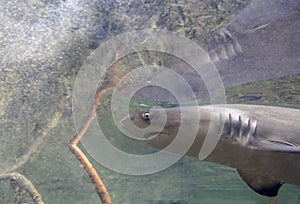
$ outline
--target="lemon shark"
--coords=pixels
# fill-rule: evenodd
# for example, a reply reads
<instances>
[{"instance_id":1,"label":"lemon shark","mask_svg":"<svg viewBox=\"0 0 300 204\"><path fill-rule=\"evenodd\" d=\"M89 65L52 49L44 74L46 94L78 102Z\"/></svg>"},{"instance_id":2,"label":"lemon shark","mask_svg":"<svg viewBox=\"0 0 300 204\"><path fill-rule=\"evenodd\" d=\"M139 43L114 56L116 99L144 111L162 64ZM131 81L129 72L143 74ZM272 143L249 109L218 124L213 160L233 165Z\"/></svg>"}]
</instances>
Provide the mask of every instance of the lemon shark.
<instances>
[{"instance_id":1,"label":"lemon shark","mask_svg":"<svg viewBox=\"0 0 300 204\"><path fill-rule=\"evenodd\" d=\"M300 186L300 110L296 109L257 105L246 105L234 104L232 105L210 105L198 106L151 109L132 113L120 121L121 127L131 134L137 134L134 130L130 128L129 123L134 125L139 128L139 133L136 136L145 138L150 145L159 149L164 149L177 137L181 137L182 146L184 146L185 141L191 138L188 131L180 135L177 134L180 126L184 126L188 129L198 126L197 132L191 145L185 154L198 158L205 139L206 139L210 126L213 122L216 128L221 131L216 131L218 140L214 148L211 152L205 159L207 161L231 167L236 169L243 180L256 192L260 194L271 198L276 197L279 189L285 183L293 184ZM177 153L182 152L180 145L170 150Z\"/></svg>"}]
</instances>

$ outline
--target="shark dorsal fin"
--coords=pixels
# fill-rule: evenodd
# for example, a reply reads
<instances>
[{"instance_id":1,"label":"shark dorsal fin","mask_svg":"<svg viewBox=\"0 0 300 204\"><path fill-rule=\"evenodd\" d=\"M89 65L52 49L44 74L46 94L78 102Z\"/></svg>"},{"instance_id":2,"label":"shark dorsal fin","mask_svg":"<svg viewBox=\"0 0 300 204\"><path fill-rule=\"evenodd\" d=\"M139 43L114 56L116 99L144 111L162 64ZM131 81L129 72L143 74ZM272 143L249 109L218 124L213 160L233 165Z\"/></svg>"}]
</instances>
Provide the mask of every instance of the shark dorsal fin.
<instances>
[{"instance_id":1,"label":"shark dorsal fin","mask_svg":"<svg viewBox=\"0 0 300 204\"><path fill-rule=\"evenodd\" d=\"M246 184L256 192L261 195L269 197L273 197L277 196L278 192L280 188L283 184L283 182L278 181L273 179L273 178L263 175L257 174L255 172L251 171L239 170L238 168L238 172L241 177L246 183Z\"/></svg>"}]
</instances>

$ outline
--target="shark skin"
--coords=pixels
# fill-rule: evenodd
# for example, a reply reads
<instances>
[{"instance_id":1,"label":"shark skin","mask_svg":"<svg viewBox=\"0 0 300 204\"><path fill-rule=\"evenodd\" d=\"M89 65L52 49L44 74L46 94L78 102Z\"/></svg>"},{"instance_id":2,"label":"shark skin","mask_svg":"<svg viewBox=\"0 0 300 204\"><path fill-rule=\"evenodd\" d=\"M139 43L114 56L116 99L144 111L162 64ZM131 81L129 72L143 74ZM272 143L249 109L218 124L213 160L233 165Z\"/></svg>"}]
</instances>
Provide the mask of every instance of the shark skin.
<instances>
[{"instance_id":1,"label":"shark skin","mask_svg":"<svg viewBox=\"0 0 300 204\"><path fill-rule=\"evenodd\" d=\"M138 133L130 129L128 124L132 122L136 126L140 128L138 137L144 137L151 146L159 149L163 149L169 145L175 137L182 137L182 143L189 137L189 131L181 135L177 135L178 130L180 125L187 127L191 126L199 125L198 132L192 145L185 154L198 158L203 142L206 137L211 123L215 123L220 130L221 135L214 149L205 160L211 162L235 168L248 186L261 195L272 198L277 196L278 191L283 184L287 183L300 186L300 110L296 109L256 105L246 105L234 104L232 105L210 105L200 106L180 107L161 109L153 109L136 112L131 114L120 121L121 127L131 134L137 134ZM182 152L179 145L171 150L177 153ZM162 114L166 114L167 118L166 122L161 121ZM185 113L183 119L181 113ZM161 124L165 124L162 130Z\"/></svg>"}]
</instances>

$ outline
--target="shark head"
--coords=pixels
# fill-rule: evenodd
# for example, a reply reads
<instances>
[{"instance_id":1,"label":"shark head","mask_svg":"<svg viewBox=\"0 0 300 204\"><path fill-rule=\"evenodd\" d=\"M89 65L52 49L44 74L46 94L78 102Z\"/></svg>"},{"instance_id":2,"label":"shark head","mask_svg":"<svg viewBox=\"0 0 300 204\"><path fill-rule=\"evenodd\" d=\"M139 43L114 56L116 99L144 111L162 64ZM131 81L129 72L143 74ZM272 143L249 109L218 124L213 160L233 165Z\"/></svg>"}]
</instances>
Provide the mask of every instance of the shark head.
<instances>
[{"instance_id":1,"label":"shark head","mask_svg":"<svg viewBox=\"0 0 300 204\"><path fill-rule=\"evenodd\" d=\"M142 140L146 140L148 144L158 149L164 149L168 147L168 151L179 153L185 153L193 144L195 139L202 141L205 138L210 121L210 115L205 113L201 114L201 127L199 130L200 118L199 109L195 107L194 108L180 107L173 108L155 108L148 110L144 110L132 113L128 116L122 119L119 123L122 130L134 137ZM201 146L201 145L197 145L197 152ZM168 146L171 144L172 142L172 146Z\"/></svg>"},{"instance_id":2,"label":"shark head","mask_svg":"<svg viewBox=\"0 0 300 204\"><path fill-rule=\"evenodd\" d=\"M180 109L174 109L171 111L168 109L155 108L153 109L149 109L131 113L130 115L122 119L119 123L122 130L125 130L126 134L130 134L132 136L141 140L147 140L148 143L155 147L161 149L165 147L172 142L176 135L178 131L178 127L180 126Z\"/></svg>"}]
</instances>

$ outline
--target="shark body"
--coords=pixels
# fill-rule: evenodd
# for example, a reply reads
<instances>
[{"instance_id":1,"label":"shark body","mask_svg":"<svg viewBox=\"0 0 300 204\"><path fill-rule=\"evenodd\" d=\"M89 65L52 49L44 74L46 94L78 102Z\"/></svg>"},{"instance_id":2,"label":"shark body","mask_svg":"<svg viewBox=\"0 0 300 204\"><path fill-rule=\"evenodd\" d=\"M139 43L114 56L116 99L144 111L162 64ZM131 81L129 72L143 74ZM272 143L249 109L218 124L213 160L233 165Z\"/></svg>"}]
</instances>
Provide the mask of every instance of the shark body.
<instances>
[{"instance_id":1,"label":"shark body","mask_svg":"<svg viewBox=\"0 0 300 204\"><path fill-rule=\"evenodd\" d=\"M288 108L256 105L236 105L202 106L180 107L161 109L153 109L133 113L121 121L121 126L132 134L137 134L133 131L131 131L128 125L130 121L141 130L139 137L144 137L151 146L160 149L164 149L173 141L175 137L180 137L182 146L186 148L185 141L191 138L189 131L179 135L177 134L180 126L184 126L187 130L198 125L198 130L191 147L187 150L186 154L198 158L205 139L209 130L210 125L214 123L218 130L221 130L219 139L215 147L205 160L211 162L228 166L236 169L242 178L255 192L268 197L273 197L277 196L278 191L284 183L288 183L300 186L300 110ZM183 151L180 145L177 145L170 150L178 153ZM166 117L166 121L161 120Z\"/></svg>"}]
</instances>

